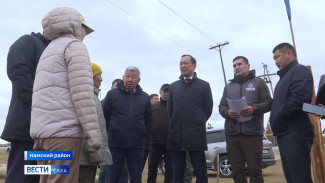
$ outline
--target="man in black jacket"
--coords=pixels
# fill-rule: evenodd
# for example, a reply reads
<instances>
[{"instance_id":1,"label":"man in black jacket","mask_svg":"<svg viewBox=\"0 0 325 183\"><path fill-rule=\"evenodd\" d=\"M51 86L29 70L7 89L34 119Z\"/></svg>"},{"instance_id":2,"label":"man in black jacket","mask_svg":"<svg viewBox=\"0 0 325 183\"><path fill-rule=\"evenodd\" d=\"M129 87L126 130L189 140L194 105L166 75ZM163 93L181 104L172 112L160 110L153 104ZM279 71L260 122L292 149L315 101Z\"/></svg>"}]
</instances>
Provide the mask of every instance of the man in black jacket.
<instances>
[{"instance_id":1,"label":"man in black jacket","mask_svg":"<svg viewBox=\"0 0 325 183\"><path fill-rule=\"evenodd\" d=\"M322 75L320 79L319 86L316 99L316 104L318 104L325 105L325 75Z\"/></svg>"},{"instance_id":2,"label":"man in black jacket","mask_svg":"<svg viewBox=\"0 0 325 183\"><path fill-rule=\"evenodd\" d=\"M173 151L175 172L175 183L184 182L184 171L185 167L186 151L188 151L197 179L196 180L197 183L207 183L207 174L206 161L204 151L207 150L206 131L206 122L212 114L213 100L211 90L209 83L198 78L195 72L196 66L196 59L190 55L182 55L180 62L180 67L181 75L178 80L171 84L169 89L168 104L168 110L170 122L167 140L167 149Z\"/></svg>"},{"instance_id":3,"label":"man in black jacket","mask_svg":"<svg viewBox=\"0 0 325 183\"><path fill-rule=\"evenodd\" d=\"M150 144L151 144L150 148L149 161L148 174L148 178L147 183L155 183L157 176L157 169L163 155L164 156L165 168L165 179L164 183L172 183L173 179L174 173L173 159L172 152L166 149L167 137L169 122L167 107L168 94L169 90L169 84L162 84L160 91L160 101L152 106L152 118L150 124L149 129L151 140Z\"/></svg>"},{"instance_id":4,"label":"man in black jacket","mask_svg":"<svg viewBox=\"0 0 325 183\"><path fill-rule=\"evenodd\" d=\"M40 57L44 50L50 42L41 33L31 33L31 35L25 35L16 40L10 48L7 59L7 74L12 83L12 95L5 126L1 138L7 141L11 142L11 151L8 158L7 173L5 182L12 183L10 182L20 183L18 182L26 183L39 182L39 175L24 175L24 165L36 165L36 161L24 161L24 151L32 151L34 142L29 133L30 128L32 92L35 75L35 73Z\"/></svg>"},{"instance_id":5,"label":"man in black jacket","mask_svg":"<svg viewBox=\"0 0 325 183\"><path fill-rule=\"evenodd\" d=\"M247 182L245 165L247 162L247 169L250 177L250 181L256 183L263 183L262 168L262 156L263 144L262 140L264 131L263 118L264 113L269 112L271 108L272 99L271 99L269 90L264 80L255 76L255 70L250 70L250 65L248 59L243 56L238 56L233 59L234 80L233 78L225 87L224 92L219 107L219 112L225 119L225 130L228 156L234 173L234 183ZM247 107L243 108L239 113L230 108L227 102L227 99L234 100L242 99L240 98L245 97L247 102ZM252 118L244 121L240 120L239 115Z\"/></svg>"},{"instance_id":6,"label":"man in black jacket","mask_svg":"<svg viewBox=\"0 0 325 183\"><path fill-rule=\"evenodd\" d=\"M103 102L103 111L106 122L106 128L108 128L108 144L113 160L113 165L110 165L109 170L110 168L109 177L111 183L117 183L119 182L123 165L126 159L131 183L141 183L141 179L143 166L144 149L145 135L146 131L151 115L151 108L149 96L148 94L144 92L138 83L140 82L140 70L132 65L125 70L122 81L120 81L118 88L109 91L106 96Z\"/></svg>"},{"instance_id":7,"label":"man in black jacket","mask_svg":"<svg viewBox=\"0 0 325 183\"><path fill-rule=\"evenodd\" d=\"M316 99L315 103L320 106L323 107L325 107L325 75L322 75L320 79L319 86ZM323 119L325 118L325 115L321 115L317 114L315 115L319 115L320 118ZM325 133L325 129L324 128L323 133Z\"/></svg>"},{"instance_id":8,"label":"man in black jacket","mask_svg":"<svg viewBox=\"0 0 325 183\"><path fill-rule=\"evenodd\" d=\"M270 116L270 122L273 133L273 135L277 137L283 169L287 182L292 183L312 183L310 165L311 164L310 153L314 138L313 127L307 113L301 110L303 103L310 103L313 95L313 79L309 70L304 66L298 63L295 49L289 43L282 43L273 48L273 59L280 70L276 73L280 76L280 79L276 86Z\"/></svg>"}]
</instances>

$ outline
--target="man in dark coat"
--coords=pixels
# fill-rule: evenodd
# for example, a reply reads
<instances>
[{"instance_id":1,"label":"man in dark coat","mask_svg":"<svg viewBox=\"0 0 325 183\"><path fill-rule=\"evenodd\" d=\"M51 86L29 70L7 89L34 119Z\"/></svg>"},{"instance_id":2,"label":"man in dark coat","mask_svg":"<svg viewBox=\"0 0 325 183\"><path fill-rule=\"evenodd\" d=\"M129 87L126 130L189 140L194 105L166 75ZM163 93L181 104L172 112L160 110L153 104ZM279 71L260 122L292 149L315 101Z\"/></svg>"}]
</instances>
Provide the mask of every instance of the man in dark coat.
<instances>
[{"instance_id":1,"label":"man in dark coat","mask_svg":"<svg viewBox=\"0 0 325 183\"><path fill-rule=\"evenodd\" d=\"M270 117L270 122L273 133L277 138L283 169L287 182L292 183L311 183L311 162L310 153L313 142L314 133L313 132L313 126L310 121L308 114L302 110L303 103L310 103L313 95L313 79L309 70L304 66L298 63L296 52L292 45L286 43L282 43L273 48L273 59L280 70L276 73L281 77L275 88Z\"/></svg>"},{"instance_id":2,"label":"man in dark coat","mask_svg":"<svg viewBox=\"0 0 325 183\"><path fill-rule=\"evenodd\" d=\"M168 134L167 149L173 151L175 172L175 183L184 182L184 171L185 167L186 151L188 151L197 178L196 183L207 183L207 174L206 161L204 151L207 150L206 131L206 122L212 114L213 100L211 90L209 83L198 78L195 72L196 66L196 60L190 55L182 55L180 62L180 67L181 75L179 80L171 84L169 89L168 106L168 111L170 119L170 124Z\"/></svg>"},{"instance_id":3,"label":"man in dark coat","mask_svg":"<svg viewBox=\"0 0 325 183\"><path fill-rule=\"evenodd\" d=\"M319 86L316 99L316 104L320 104L325 105L325 75L322 75L320 79Z\"/></svg>"},{"instance_id":4,"label":"man in dark coat","mask_svg":"<svg viewBox=\"0 0 325 183\"><path fill-rule=\"evenodd\" d=\"M117 183L119 182L123 165L126 159L128 168L130 180L130 183L141 183L141 178L142 174L144 151L145 134L151 115L151 106L149 96L148 94L144 92L138 83L140 82L140 72L138 68L131 66L126 69L123 79L119 84L118 88L109 91L103 102L103 111L106 122L106 126L108 129L108 144L113 160L113 165L110 165L109 170L110 183Z\"/></svg>"},{"instance_id":5,"label":"man in dark coat","mask_svg":"<svg viewBox=\"0 0 325 183\"><path fill-rule=\"evenodd\" d=\"M160 101L152 106L152 118L150 123L149 130L151 141L148 170L148 178L147 183L156 183L157 174L157 170L162 157L164 157L165 167L165 176L164 183L172 183L174 175L174 169L172 152L166 149L167 137L168 130L169 124L169 118L167 108L167 102L169 90L169 84L162 84L160 91Z\"/></svg>"},{"instance_id":6,"label":"man in dark coat","mask_svg":"<svg viewBox=\"0 0 325 183\"><path fill-rule=\"evenodd\" d=\"M315 103L320 106L325 107L325 75L322 75L320 79L319 86L317 94L316 101ZM320 115L321 120L322 119L325 119L325 115ZM324 128L323 133L325 133L325 129ZM317 113L316 115L318 115Z\"/></svg>"},{"instance_id":7,"label":"man in dark coat","mask_svg":"<svg viewBox=\"0 0 325 183\"><path fill-rule=\"evenodd\" d=\"M29 133L30 127L31 112L32 92L36 69L41 55L44 50L50 42L40 33L31 33L31 35L25 35L16 40L10 48L7 59L7 74L12 83L12 95L5 126L1 138L11 143L11 151L8 158L7 173L5 182L26 183L35 182L39 182L39 175L24 175L24 165L36 165L36 161L24 161L24 151L32 151L34 142Z\"/></svg>"}]
</instances>

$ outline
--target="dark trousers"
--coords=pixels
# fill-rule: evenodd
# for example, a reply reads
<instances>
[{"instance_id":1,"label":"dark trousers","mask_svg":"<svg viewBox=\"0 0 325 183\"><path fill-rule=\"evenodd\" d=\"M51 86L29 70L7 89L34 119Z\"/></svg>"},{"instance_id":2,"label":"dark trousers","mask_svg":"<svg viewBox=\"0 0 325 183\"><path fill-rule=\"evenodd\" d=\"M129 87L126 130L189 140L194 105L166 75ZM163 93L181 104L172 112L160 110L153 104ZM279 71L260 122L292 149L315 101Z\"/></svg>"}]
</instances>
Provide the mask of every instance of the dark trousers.
<instances>
[{"instance_id":1,"label":"dark trousers","mask_svg":"<svg viewBox=\"0 0 325 183\"><path fill-rule=\"evenodd\" d=\"M149 160L148 175L147 183L156 183L157 174L157 170L160 162L161 162L162 156L164 156L165 168L165 174L164 183L172 183L174 175L174 165L173 156L171 151L166 150L166 144L152 144L149 156Z\"/></svg>"},{"instance_id":2,"label":"dark trousers","mask_svg":"<svg viewBox=\"0 0 325 183\"><path fill-rule=\"evenodd\" d=\"M207 175L207 171L205 155L204 151L188 151L194 171L196 174L196 183L207 183L208 181ZM184 183L184 173L186 161L186 151L173 151L174 162L175 172L174 179L174 183Z\"/></svg>"},{"instance_id":3,"label":"dark trousers","mask_svg":"<svg viewBox=\"0 0 325 183\"><path fill-rule=\"evenodd\" d=\"M11 150L8 157L7 170L7 172L5 182L8 183L38 183L39 181L39 175L24 175L24 165L37 165L37 161L25 161L24 158L24 151L32 151L34 143L30 142L16 141L12 141L11 144Z\"/></svg>"},{"instance_id":4,"label":"dark trousers","mask_svg":"<svg viewBox=\"0 0 325 183\"><path fill-rule=\"evenodd\" d=\"M244 135L234 135L232 136L226 136L227 150L229 158L234 175L233 179L235 183L247 183L245 162L247 164L247 168L251 183L264 183L262 172L262 153L263 147L262 136Z\"/></svg>"},{"instance_id":5,"label":"dark trousers","mask_svg":"<svg viewBox=\"0 0 325 183\"><path fill-rule=\"evenodd\" d=\"M143 171L148 157L150 150L151 149L144 149L144 153L143 166L142 171Z\"/></svg>"},{"instance_id":6,"label":"dark trousers","mask_svg":"<svg viewBox=\"0 0 325 183\"><path fill-rule=\"evenodd\" d=\"M192 183L193 173L193 168L191 162L190 157L187 151L186 156L186 164L184 174L185 179L185 183Z\"/></svg>"},{"instance_id":7,"label":"dark trousers","mask_svg":"<svg viewBox=\"0 0 325 183\"><path fill-rule=\"evenodd\" d=\"M144 154L144 149L142 148L129 149L119 148L114 147L110 146L109 148L111 152L113 163L114 164L108 166L110 166L109 176L110 178L110 183L119 183L123 166L126 158L127 161L128 171L130 179L130 183L141 183L142 175L143 158Z\"/></svg>"},{"instance_id":8,"label":"dark trousers","mask_svg":"<svg viewBox=\"0 0 325 183\"><path fill-rule=\"evenodd\" d=\"M314 135L313 131L296 131L298 132L293 132L286 135L277 137L280 153L283 169L286 179L288 183L312 183L311 174L311 161L310 154Z\"/></svg>"},{"instance_id":9,"label":"dark trousers","mask_svg":"<svg viewBox=\"0 0 325 183\"><path fill-rule=\"evenodd\" d=\"M122 170L120 178L119 183L128 183L129 178L128 171L127 163L126 159L125 159ZM106 183L110 183L110 177L111 167L110 165L106 165L104 166L105 170L105 174L104 178L105 178L104 182ZM99 181L98 179L98 182L99 183L102 183L100 182Z\"/></svg>"},{"instance_id":10,"label":"dark trousers","mask_svg":"<svg viewBox=\"0 0 325 183\"><path fill-rule=\"evenodd\" d=\"M97 168L97 166L89 165L80 165L79 168L79 174L78 183L95 183Z\"/></svg>"}]
</instances>

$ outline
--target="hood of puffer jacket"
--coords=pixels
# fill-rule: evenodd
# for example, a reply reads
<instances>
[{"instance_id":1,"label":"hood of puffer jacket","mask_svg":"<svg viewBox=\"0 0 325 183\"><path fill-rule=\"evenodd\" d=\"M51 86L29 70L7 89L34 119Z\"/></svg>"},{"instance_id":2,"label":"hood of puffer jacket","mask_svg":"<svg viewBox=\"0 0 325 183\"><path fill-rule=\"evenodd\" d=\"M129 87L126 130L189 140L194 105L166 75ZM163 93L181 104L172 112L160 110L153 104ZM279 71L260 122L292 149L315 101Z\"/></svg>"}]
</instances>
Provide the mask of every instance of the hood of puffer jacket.
<instances>
[{"instance_id":1,"label":"hood of puffer jacket","mask_svg":"<svg viewBox=\"0 0 325 183\"><path fill-rule=\"evenodd\" d=\"M64 36L71 35L77 39L81 40L81 25L82 27L81 19L81 15L79 12L72 8L66 7L60 7L53 10L46 14L42 20L43 34L46 38L52 40L59 37Z\"/></svg>"}]
</instances>

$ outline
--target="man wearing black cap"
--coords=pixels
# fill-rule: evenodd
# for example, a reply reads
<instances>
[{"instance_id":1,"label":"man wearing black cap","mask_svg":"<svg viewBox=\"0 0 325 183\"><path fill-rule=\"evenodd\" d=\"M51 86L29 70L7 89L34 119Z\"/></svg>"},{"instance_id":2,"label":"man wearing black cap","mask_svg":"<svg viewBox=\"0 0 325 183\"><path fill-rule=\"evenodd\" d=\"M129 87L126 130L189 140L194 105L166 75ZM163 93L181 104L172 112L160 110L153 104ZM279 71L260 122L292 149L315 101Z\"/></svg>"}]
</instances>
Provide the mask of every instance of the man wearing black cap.
<instances>
[{"instance_id":1,"label":"man wearing black cap","mask_svg":"<svg viewBox=\"0 0 325 183\"><path fill-rule=\"evenodd\" d=\"M155 183L157 176L157 170L160 160L164 154L165 168L166 172L165 177L165 183L171 183L173 179L174 171L172 151L166 150L167 136L169 124L169 120L167 108L167 104L169 89L169 84L162 84L160 91L160 101L152 106L152 117L149 129L151 138L151 144L149 157L148 178L147 183Z\"/></svg>"},{"instance_id":2,"label":"man wearing black cap","mask_svg":"<svg viewBox=\"0 0 325 183\"><path fill-rule=\"evenodd\" d=\"M206 129L206 122L210 117L212 113L213 101L211 89L209 83L197 77L195 70L197 65L195 58L190 55L183 55L179 63L180 67L181 75L178 80L171 84L169 88L168 105L168 110L170 121L167 144L167 149L173 151L175 171L175 183L184 182L184 173L186 158L186 152L188 152L193 167L197 177L196 182L199 183L207 183L207 174L206 161L204 151L207 150Z\"/></svg>"}]
</instances>

